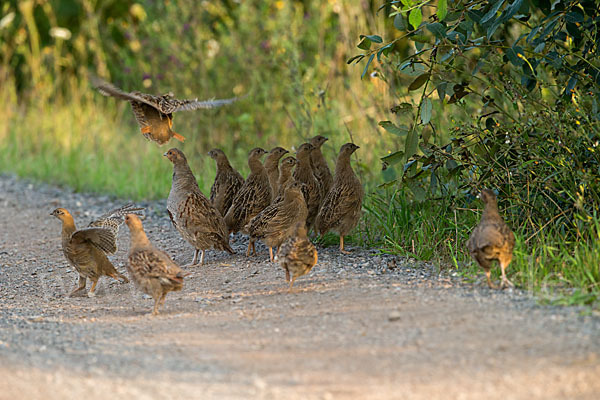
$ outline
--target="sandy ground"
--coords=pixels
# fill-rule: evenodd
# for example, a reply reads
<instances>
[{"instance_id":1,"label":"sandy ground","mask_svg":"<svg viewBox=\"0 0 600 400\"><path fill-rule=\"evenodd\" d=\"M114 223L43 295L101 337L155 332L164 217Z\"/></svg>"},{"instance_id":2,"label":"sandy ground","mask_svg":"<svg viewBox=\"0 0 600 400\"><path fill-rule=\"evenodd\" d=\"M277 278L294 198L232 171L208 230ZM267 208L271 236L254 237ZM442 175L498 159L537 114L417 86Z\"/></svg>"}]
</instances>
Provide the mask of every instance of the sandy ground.
<instances>
[{"instance_id":1,"label":"sandy ground","mask_svg":"<svg viewBox=\"0 0 600 400\"><path fill-rule=\"evenodd\" d=\"M240 235L233 242L237 255L211 251L204 266L191 268L182 292L169 294L162 315L151 317L152 300L141 295L133 286L102 278L95 298L65 296L76 284L77 275L67 264L60 250L60 222L48 214L58 205L71 210L80 226L124 201L106 197L76 194L49 186L35 185L6 176L0 178L0 399L128 398L279 399L595 399L600 397L600 318L584 309L539 306L530 295L519 290L489 291L481 278L474 284L463 283L449 272L440 273L433 266L387 255L372 249L355 249L350 256L342 256L333 248L319 249L320 262L309 276L299 279L293 293L288 293L281 267L268 262L266 247L259 246L260 256L248 259L243 255L246 240ZM182 264L190 262L193 252L171 227L162 202L149 203L145 226L150 238ZM120 232L120 251L111 259L123 273L129 238L126 226Z\"/></svg>"}]
</instances>

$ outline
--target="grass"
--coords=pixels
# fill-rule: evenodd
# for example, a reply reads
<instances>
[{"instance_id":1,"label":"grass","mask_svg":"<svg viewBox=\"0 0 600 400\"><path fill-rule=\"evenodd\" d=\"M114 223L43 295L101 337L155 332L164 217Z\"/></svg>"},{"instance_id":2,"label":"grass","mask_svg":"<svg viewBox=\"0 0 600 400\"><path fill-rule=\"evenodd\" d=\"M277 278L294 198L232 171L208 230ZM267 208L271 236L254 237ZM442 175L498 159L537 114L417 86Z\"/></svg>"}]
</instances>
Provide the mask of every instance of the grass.
<instances>
[{"instance_id":1,"label":"grass","mask_svg":"<svg viewBox=\"0 0 600 400\"><path fill-rule=\"evenodd\" d=\"M364 241L372 245L378 244L385 251L425 261L434 262L442 268L452 268L468 280L484 281L484 275L468 253L465 244L473 227L479 222L481 205L478 201L468 204L453 205L449 199L421 202L413 202L405 190L399 189L369 196L364 205L366 216L361 231ZM600 218L595 217L588 240L574 242L566 240L561 232L550 227L530 238L530 232L525 228L515 228L516 242L513 259L508 271L509 278L519 287L537 294L543 302L562 305L589 305L595 308L600 307ZM499 280L499 268L493 268L493 278Z\"/></svg>"}]
</instances>

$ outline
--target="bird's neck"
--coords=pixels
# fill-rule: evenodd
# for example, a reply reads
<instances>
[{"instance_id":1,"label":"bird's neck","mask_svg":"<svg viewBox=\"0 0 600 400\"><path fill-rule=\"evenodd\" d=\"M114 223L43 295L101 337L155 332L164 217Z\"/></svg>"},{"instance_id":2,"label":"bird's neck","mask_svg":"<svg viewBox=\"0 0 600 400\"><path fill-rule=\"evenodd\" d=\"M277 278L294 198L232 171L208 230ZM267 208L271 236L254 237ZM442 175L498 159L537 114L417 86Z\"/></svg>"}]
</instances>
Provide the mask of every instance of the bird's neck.
<instances>
[{"instance_id":1,"label":"bird's neck","mask_svg":"<svg viewBox=\"0 0 600 400\"><path fill-rule=\"evenodd\" d=\"M132 249L137 248L146 247L150 246L150 243L145 232L143 230L139 229L135 229L131 231L131 247Z\"/></svg>"},{"instance_id":2,"label":"bird's neck","mask_svg":"<svg viewBox=\"0 0 600 400\"><path fill-rule=\"evenodd\" d=\"M72 234L76 231L76 227L73 218L62 219L62 236L70 238Z\"/></svg>"},{"instance_id":3,"label":"bird's neck","mask_svg":"<svg viewBox=\"0 0 600 400\"><path fill-rule=\"evenodd\" d=\"M340 156L339 154L336 164L335 171L335 175L336 177L345 175L349 173L354 175L350 162L350 156L345 154L341 154Z\"/></svg>"},{"instance_id":4,"label":"bird's neck","mask_svg":"<svg viewBox=\"0 0 600 400\"><path fill-rule=\"evenodd\" d=\"M320 148L317 148L311 152L311 159L315 165L319 164L326 163L326 162Z\"/></svg>"},{"instance_id":5,"label":"bird's neck","mask_svg":"<svg viewBox=\"0 0 600 400\"><path fill-rule=\"evenodd\" d=\"M255 174L265 171L265 168L259 159L255 158L250 158L248 161L248 165L250 169L251 172Z\"/></svg>"},{"instance_id":6,"label":"bird's neck","mask_svg":"<svg viewBox=\"0 0 600 400\"><path fill-rule=\"evenodd\" d=\"M482 219L496 219L500 218L498 207L496 202L494 201L489 201L485 206L482 216Z\"/></svg>"},{"instance_id":7,"label":"bird's neck","mask_svg":"<svg viewBox=\"0 0 600 400\"><path fill-rule=\"evenodd\" d=\"M291 177L291 168L281 168L280 170L279 179L279 183L285 182L287 180Z\"/></svg>"},{"instance_id":8,"label":"bird's neck","mask_svg":"<svg viewBox=\"0 0 600 400\"><path fill-rule=\"evenodd\" d=\"M217 162L217 171L224 171L231 170L232 168L228 160L226 159L219 159Z\"/></svg>"},{"instance_id":9,"label":"bird's neck","mask_svg":"<svg viewBox=\"0 0 600 400\"><path fill-rule=\"evenodd\" d=\"M189 166L186 162L179 162L174 164L173 181L173 185L175 188L186 187L190 188L188 185L197 186L197 182L194 175Z\"/></svg>"}]
</instances>

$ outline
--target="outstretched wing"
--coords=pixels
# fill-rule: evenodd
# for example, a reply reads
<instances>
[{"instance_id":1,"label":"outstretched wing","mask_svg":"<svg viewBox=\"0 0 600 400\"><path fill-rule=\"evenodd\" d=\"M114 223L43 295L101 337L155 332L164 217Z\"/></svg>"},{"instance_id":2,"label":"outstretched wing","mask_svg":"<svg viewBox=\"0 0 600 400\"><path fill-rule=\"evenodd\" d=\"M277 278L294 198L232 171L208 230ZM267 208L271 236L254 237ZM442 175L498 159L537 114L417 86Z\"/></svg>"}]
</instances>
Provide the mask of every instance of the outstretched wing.
<instances>
[{"instance_id":1,"label":"outstretched wing","mask_svg":"<svg viewBox=\"0 0 600 400\"><path fill-rule=\"evenodd\" d=\"M99 227L111 230L113 232L115 239L116 239L120 225L124 222L124 215L129 214L143 215L139 212L145 209L142 207L136 207L133 203L129 203L123 206L112 210L102 215L98 218L90 223L87 227Z\"/></svg>"},{"instance_id":2,"label":"outstretched wing","mask_svg":"<svg viewBox=\"0 0 600 400\"><path fill-rule=\"evenodd\" d=\"M71 235L71 242L75 244L81 244L86 242L90 243L105 253L112 254L117 251L116 240L114 233L110 229L98 227L89 227L78 230Z\"/></svg>"},{"instance_id":3,"label":"outstretched wing","mask_svg":"<svg viewBox=\"0 0 600 400\"><path fill-rule=\"evenodd\" d=\"M110 83L104 81L96 77L91 78L92 83L101 94L105 96L109 96L132 102L144 103L154 108L158 108L158 104L162 97L136 92L127 93Z\"/></svg>"},{"instance_id":4,"label":"outstretched wing","mask_svg":"<svg viewBox=\"0 0 600 400\"><path fill-rule=\"evenodd\" d=\"M192 99L180 100L167 96L163 96L159 103L157 108L164 114L169 114L180 111L187 111L199 109L207 109L214 108L233 103L238 100L238 98L222 99L213 99L202 101L198 101L198 99Z\"/></svg>"}]
</instances>

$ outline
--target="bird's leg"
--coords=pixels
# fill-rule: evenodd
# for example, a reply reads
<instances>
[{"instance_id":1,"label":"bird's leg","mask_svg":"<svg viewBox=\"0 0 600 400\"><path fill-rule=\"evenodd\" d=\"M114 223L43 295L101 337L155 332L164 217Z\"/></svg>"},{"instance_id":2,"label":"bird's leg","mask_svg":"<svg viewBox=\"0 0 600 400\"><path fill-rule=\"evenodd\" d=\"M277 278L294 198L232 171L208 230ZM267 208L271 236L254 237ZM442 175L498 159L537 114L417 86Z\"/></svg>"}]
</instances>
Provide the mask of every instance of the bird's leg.
<instances>
[{"instance_id":1,"label":"bird's leg","mask_svg":"<svg viewBox=\"0 0 600 400\"><path fill-rule=\"evenodd\" d=\"M157 296L153 299L155 300L154 305L153 312L152 310L152 315L158 315L159 313L159 305L161 297L162 296Z\"/></svg>"},{"instance_id":2,"label":"bird's leg","mask_svg":"<svg viewBox=\"0 0 600 400\"><path fill-rule=\"evenodd\" d=\"M248 257L250 256L250 252L252 247L252 243L253 242L249 241L247 249L246 256Z\"/></svg>"},{"instance_id":3,"label":"bird's leg","mask_svg":"<svg viewBox=\"0 0 600 400\"><path fill-rule=\"evenodd\" d=\"M115 274L108 275L111 277L116 280L118 280L122 283L128 283L129 281L129 279L125 276L123 275L118 272Z\"/></svg>"},{"instance_id":4,"label":"bird's leg","mask_svg":"<svg viewBox=\"0 0 600 400\"><path fill-rule=\"evenodd\" d=\"M500 263L501 270L502 274L502 279L501 288L512 287L510 288L514 287L514 285L511 281L510 282L506 276L506 269L508 265L504 263Z\"/></svg>"},{"instance_id":5,"label":"bird's leg","mask_svg":"<svg viewBox=\"0 0 600 400\"><path fill-rule=\"evenodd\" d=\"M253 242L252 242L252 255L254 256L258 255L257 254L255 247L255 243Z\"/></svg>"},{"instance_id":6,"label":"bird's leg","mask_svg":"<svg viewBox=\"0 0 600 400\"><path fill-rule=\"evenodd\" d=\"M296 277L293 277L291 280L290 285L288 291L288 293L291 293L294 282L296 279Z\"/></svg>"},{"instance_id":7,"label":"bird's leg","mask_svg":"<svg viewBox=\"0 0 600 400\"><path fill-rule=\"evenodd\" d=\"M273 262L274 262L273 250L272 247L269 247L270 261Z\"/></svg>"},{"instance_id":8,"label":"bird's leg","mask_svg":"<svg viewBox=\"0 0 600 400\"><path fill-rule=\"evenodd\" d=\"M491 289L496 289L496 286L492 284L491 277L491 271L492 270L488 269L485 271L488 287Z\"/></svg>"},{"instance_id":9,"label":"bird's leg","mask_svg":"<svg viewBox=\"0 0 600 400\"><path fill-rule=\"evenodd\" d=\"M340 237L340 252L344 254L350 254L350 252L345 250L344 249L344 238L341 234Z\"/></svg>"},{"instance_id":10,"label":"bird's leg","mask_svg":"<svg viewBox=\"0 0 600 400\"><path fill-rule=\"evenodd\" d=\"M287 265L285 269L286 277L286 282L289 282L290 281L290 277L289 268L288 270Z\"/></svg>"},{"instance_id":11,"label":"bird's leg","mask_svg":"<svg viewBox=\"0 0 600 400\"><path fill-rule=\"evenodd\" d=\"M201 251L200 264L202 265L204 262L205 250L203 250Z\"/></svg>"},{"instance_id":12,"label":"bird's leg","mask_svg":"<svg viewBox=\"0 0 600 400\"><path fill-rule=\"evenodd\" d=\"M75 295L77 293L84 290L86 285L86 279L85 277L80 275L79 278L79 283L78 287L69 294L69 297L71 297Z\"/></svg>"},{"instance_id":13,"label":"bird's leg","mask_svg":"<svg viewBox=\"0 0 600 400\"><path fill-rule=\"evenodd\" d=\"M94 280L92 280L92 285L88 293L88 297L93 297L95 296L95 292L96 286L98 282L98 279Z\"/></svg>"},{"instance_id":14,"label":"bird's leg","mask_svg":"<svg viewBox=\"0 0 600 400\"><path fill-rule=\"evenodd\" d=\"M171 131L174 138L181 142L183 142L185 141L185 137L175 132Z\"/></svg>"},{"instance_id":15,"label":"bird's leg","mask_svg":"<svg viewBox=\"0 0 600 400\"><path fill-rule=\"evenodd\" d=\"M163 307L166 299L166 294L168 293L164 292L160 297L159 302L159 306L162 307Z\"/></svg>"},{"instance_id":16,"label":"bird's leg","mask_svg":"<svg viewBox=\"0 0 600 400\"><path fill-rule=\"evenodd\" d=\"M194 257L190 265L196 265L198 260L198 256L200 251L199 249L196 249L194 255Z\"/></svg>"}]
</instances>

